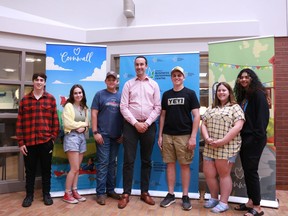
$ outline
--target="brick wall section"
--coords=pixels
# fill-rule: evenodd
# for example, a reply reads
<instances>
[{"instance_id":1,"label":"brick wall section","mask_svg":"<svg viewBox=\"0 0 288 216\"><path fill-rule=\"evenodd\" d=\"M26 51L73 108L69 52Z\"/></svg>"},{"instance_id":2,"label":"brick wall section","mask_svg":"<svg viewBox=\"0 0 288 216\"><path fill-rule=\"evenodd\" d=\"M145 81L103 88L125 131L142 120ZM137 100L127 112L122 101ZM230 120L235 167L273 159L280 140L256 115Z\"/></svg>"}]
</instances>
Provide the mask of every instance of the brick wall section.
<instances>
[{"instance_id":1,"label":"brick wall section","mask_svg":"<svg viewBox=\"0 0 288 216\"><path fill-rule=\"evenodd\" d=\"M279 189L288 190L288 182L287 184L288 176L288 37L275 37L275 51L274 74L274 83L275 91L274 95L275 97L275 116L274 123L275 131L274 138L275 136L276 156L276 188Z\"/></svg>"}]
</instances>

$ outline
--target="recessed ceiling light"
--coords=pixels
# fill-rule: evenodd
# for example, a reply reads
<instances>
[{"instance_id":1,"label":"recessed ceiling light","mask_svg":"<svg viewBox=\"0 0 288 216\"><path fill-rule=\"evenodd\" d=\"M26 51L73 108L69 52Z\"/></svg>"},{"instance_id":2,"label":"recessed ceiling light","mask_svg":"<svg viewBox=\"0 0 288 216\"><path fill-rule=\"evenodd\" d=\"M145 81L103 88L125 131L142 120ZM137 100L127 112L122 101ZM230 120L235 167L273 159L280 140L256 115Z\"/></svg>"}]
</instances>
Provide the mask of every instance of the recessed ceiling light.
<instances>
[{"instance_id":1,"label":"recessed ceiling light","mask_svg":"<svg viewBox=\"0 0 288 216\"><path fill-rule=\"evenodd\" d=\"M26 58L26 62L35 62L35 59L33 58Z\"/></svg>"},{"instance_id":2,"label":"recessed ceiling light","mask_svg":"<svg viewBox=\"0 0 288 216\"><path fill-rule=\"evenodd\" d=\"M43 61L39 58L26 58L26 62L36 62L34 61L38 62L40 62Z\"/></svg>"},{"instance_id":3,"label":"recessed ceiling light","mask_svg":"<svg viewBox=\"0 0 288 216\"><path fill-rule=\"evenodd\" d=\"M9 68L4 68L2 69L6 72L8 72L12 73L16 71L15 69Z\"/></svg>"}]
</instances>

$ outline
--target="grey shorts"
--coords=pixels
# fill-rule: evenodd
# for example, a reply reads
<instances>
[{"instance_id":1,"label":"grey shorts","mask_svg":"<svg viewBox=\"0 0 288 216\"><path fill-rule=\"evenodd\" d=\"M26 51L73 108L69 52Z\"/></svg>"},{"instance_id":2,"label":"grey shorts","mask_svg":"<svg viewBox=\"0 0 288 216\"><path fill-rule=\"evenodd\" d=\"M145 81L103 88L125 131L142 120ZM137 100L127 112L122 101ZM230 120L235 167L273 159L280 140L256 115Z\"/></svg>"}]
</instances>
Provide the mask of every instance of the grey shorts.
<instances>
[{"instance_id":1,"label":"grey shorts","mask_svg":"<svg viewBox=\"0 0 288 216\"><path fill-rule=\"evenodd\" d=\"M81 153L87 152L85 151L87 150L86 143L85 134L83 133L78 133L74 131L70 131L72 132L65 134L64 138L63 145L64 152L71 151L75 151Z\"/></svg>"},{"instance_id":2,"label":"grey shorts","mask_svg":"<svg viewBox=\"0 0 288 216\"><path fill-rule=\"evenodd\" d=\"M229 158L228 157L228 162L233 163L235 163L236 159L238 155L237 153L237 155L233 156ZM203 155L203 159L207 161L215 161L215 159L210 157L204 156Z\"/></svg>"}]
</instances>

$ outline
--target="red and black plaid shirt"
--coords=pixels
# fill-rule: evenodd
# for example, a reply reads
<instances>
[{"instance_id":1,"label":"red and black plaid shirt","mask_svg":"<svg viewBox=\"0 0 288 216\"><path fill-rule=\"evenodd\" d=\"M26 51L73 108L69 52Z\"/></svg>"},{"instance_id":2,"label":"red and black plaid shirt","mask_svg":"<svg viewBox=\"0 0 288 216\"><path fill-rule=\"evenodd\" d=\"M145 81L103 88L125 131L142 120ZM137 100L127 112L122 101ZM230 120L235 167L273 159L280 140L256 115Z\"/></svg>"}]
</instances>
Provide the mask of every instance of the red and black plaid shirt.
<instances>
[{"instance_id":1,"label":"red and black plaid shirt","mask_svg":"<svg viewBox=\"0 0 288 216\"><path fill-rule=\"evenodd\" d=\"M52 94L47 93L49 92L44 92L42 96L37 100L34 96L32 92L24 96L20 102L18 113L18 117L16 127L16 134L19 147L24 145L29 146L40 144L48 142L50 139L55 140L58 134L59 130L59 122L57 112L56 101Z\"/></svg>"}]
</instances>

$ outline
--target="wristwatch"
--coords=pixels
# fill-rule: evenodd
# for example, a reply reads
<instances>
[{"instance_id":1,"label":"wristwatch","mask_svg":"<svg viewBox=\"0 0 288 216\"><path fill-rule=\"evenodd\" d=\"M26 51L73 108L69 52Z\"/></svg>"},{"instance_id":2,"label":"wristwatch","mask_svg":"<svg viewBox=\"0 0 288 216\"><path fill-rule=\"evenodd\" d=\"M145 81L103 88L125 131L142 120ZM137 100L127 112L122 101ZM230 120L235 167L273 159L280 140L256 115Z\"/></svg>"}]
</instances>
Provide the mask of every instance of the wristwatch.
<instances>
[{"instance_id":1,"label":"wristwatch","mask_svg":"<svg viewBox=\"0 0 288 216\"><path fill-rule=\"evenodd\" d=\"M94 131L93 132L94 135L98 134L98 131L96 130Z\"/></svg>"}]
</instances>

